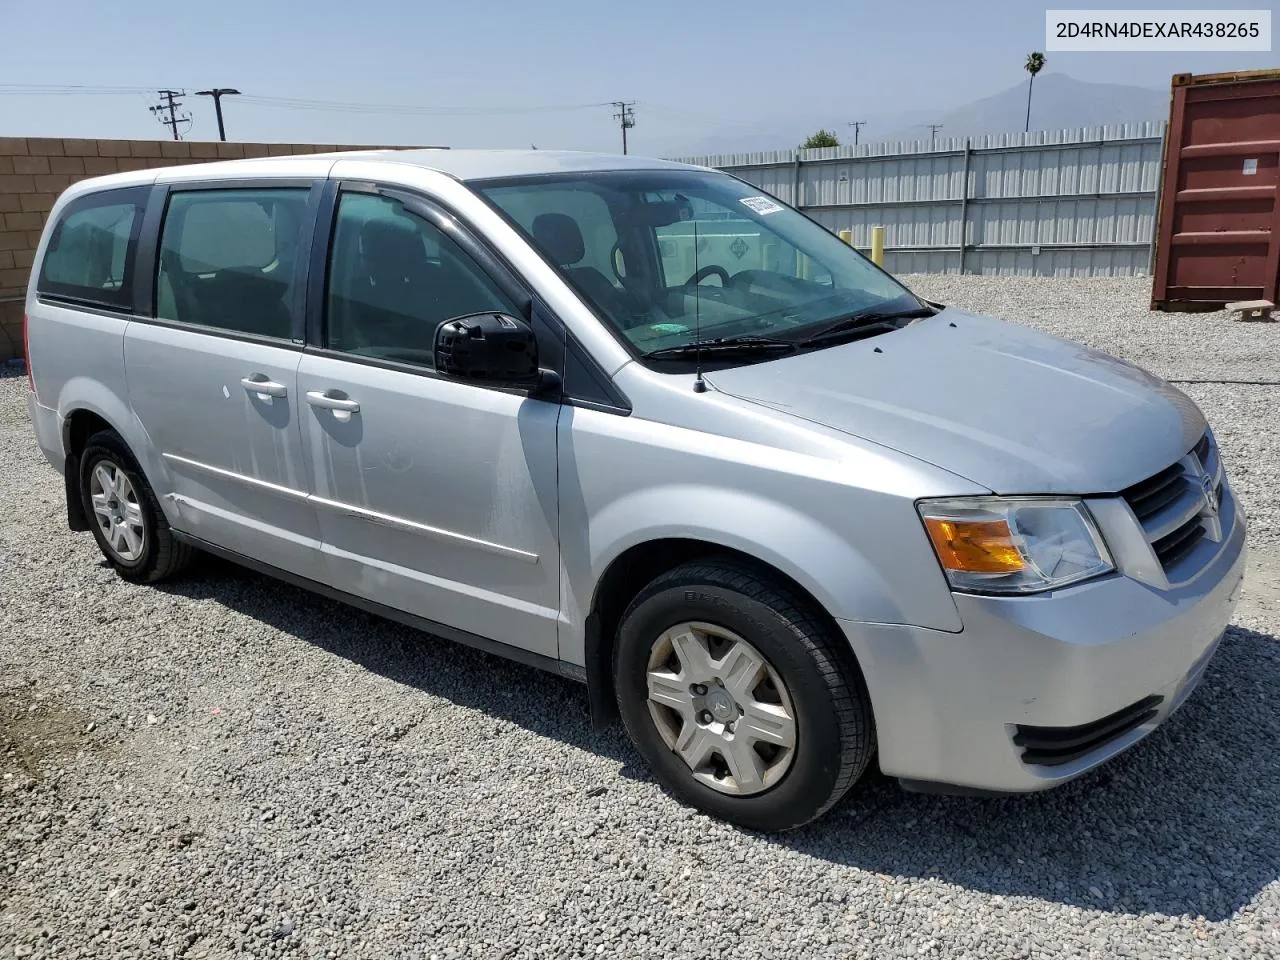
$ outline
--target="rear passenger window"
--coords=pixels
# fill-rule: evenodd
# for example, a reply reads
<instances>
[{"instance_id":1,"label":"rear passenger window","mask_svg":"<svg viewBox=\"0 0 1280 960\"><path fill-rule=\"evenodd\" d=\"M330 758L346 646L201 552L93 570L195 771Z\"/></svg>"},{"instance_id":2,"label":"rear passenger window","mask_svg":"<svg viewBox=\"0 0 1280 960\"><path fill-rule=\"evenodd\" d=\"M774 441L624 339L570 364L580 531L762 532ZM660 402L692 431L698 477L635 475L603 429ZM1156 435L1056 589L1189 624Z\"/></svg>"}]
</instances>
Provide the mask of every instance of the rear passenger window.
<instances>
[{"instance_id":1,"label":"rear passenger window","mask_svg":"<svg viewBox=\"0 0 1280 960\"><path fill-rule=\"evenodd\" d=\"M45 253L37 285L38 294L70 299L121 310L131 310L130 268L145 207L148 190L144 188L110 191L91 195L72 202L54 227Z\"/></svg>"},{"instance_id":2,"label":"rear passenger window","mask_svg":"<svg viewBox=\"0 0 1280 960\"><path fill-rule=\"evenodd\" d=\"M279 339L291 339L297 260L302 237L308 193L306 188L192 190L171 194L161 233L156 294L156 316L163 319Z\"/></svg>"},{"instance_id":3,"label":"rear passenger window","mask_svg":"<svg viewBox=\"0 0 1280 960\"><path fill-rule=\"evenodd\" d=\"M453 241L432 224L403 210L398 202L384 197L345 192L340 199L332 246L328 283L326 345L332 349L406 363L432 366L435 331L442 321L465 315L489 311L516 313L516 309L483 269Z\"/></svg>"}]
</instances>

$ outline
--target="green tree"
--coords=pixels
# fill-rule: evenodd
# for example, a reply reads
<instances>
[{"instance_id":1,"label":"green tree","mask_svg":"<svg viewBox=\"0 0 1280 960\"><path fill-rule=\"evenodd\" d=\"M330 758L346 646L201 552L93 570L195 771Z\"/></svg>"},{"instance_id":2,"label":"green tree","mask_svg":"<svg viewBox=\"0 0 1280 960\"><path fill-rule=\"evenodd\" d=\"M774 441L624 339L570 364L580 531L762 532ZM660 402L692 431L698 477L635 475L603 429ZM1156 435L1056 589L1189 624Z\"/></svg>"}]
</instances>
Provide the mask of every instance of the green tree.
<instances>
[{"instance_id":1,"label":"green tree","mask_svg":"<svg viewBox=\"0 0 1280 960\"><path fill-rule=\"evenodd\" d=\"M835 133L821 128L820 130L806 138L801 145L801 149L806 149L832 147L837 147L840 145L839 140Z\"/></svg>"},{"instance_id":2,"label":"green tree","mask_svg":"<svg viewBox=\"0 0 1280 960\"><path fill-rule=\"evenodd\" d=\"M1023 68L1030 74L1025 125L1024 132L1029 131L1032 91L1035 77L1044 67L1047 61L1043 53L1039 52L1033 52L1028 54Z\"/></svg>"}]
</instances>

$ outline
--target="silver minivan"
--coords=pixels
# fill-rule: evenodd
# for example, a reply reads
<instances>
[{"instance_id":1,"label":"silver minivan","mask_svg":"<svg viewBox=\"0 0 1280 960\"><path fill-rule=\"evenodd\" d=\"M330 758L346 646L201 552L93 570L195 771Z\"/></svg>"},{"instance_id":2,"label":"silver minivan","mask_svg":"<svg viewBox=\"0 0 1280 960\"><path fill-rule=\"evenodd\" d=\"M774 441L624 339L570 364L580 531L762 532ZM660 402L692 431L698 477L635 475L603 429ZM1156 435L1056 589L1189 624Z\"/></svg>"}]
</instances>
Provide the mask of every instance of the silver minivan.
<instances>
[{"instance_id":1,"label":"silver minivan","mask_svg":"<svg viewBox=\"0 0 1280 960\"><path fill-rule=\"evenodd\" d=\"M643 159L559 152L419 150L251 160L121 174L77 183L57 201L40 244L27 298L28 409L43 452L64 477L70 528L89 531L122 578L149 583L176 575L202 550L411 625L585 682L596 723L620 717L655 777L678 797L716 816L763 831L796 827L831 809L873 763L912 790L1011 792L1043 789L1080 775L1137 742L1173 713L1197 685L1233 611L1245 561L1245 524L1203 413L1181 392L1131 365L1028 329L923 300L816 223L745 182L705 168Z\"/></svg>"}]
</instances>

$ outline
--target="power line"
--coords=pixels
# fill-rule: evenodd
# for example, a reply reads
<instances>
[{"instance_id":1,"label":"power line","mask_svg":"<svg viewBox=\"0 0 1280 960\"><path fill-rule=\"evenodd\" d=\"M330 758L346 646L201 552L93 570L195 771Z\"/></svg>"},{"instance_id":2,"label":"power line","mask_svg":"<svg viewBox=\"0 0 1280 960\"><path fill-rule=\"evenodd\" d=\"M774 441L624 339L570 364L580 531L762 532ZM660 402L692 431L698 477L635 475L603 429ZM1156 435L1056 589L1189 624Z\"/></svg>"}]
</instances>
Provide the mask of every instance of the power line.
<instances>
[{"instance_id":1,"label":"power line","mask_svg":"<svg viewBox=\"0 0 1280 960\"><path fill-rule=\"evenodd\" d=\"M866 125L868 121L851 121L847 124L854 128L854 146L857 146L859 138L859 134L861 127Z\"/></svg>"},{"instance_id":2,"label":"power line","mask_svg":"<svg viewBox=\"0 0 1280 960\"><path fill-rule=\"evenodd\" d=\"M232 88L213 88L208 90L197 91L196 96L209 96L213 98L215 108L220 141L226 141L225 129L222 110L221 99L223 95L240 95L240 91Z\"/></svg>"},{"instance_id":3,"label":"power line","mask_svg":"<svg viewBox=\"0 0 1280 960\"><path fill-rule=\"evenodd\" d=\"M635 101L615 101L611 104L618 109L613 118L620 121L620 125L622 137L622 151L625 156L628 152L627 137L627 131L635 126L635 120L634 109Z\"/></svg>"},{"instance_id":4,"label":"power line","mask_svg":"<svg viewBox=\"0 0 1280 960\"><path fill-rule=\"evenodd\" d=\"M735 119L710 117L706 115L685 110L661 105L644 100L632 101L643 106L648 110L701 121L701 122L727 126L735 126L751 128L759 128L767 125L767 121L757 120L750 121Z\"/></svg>"},{"instance_id":5,"label":"power line","mask_svg":"<svg viewBox=\"0 0 1280 960\"><path fill-rule=\"evenodd\" d=\"M364 102L285 97L251 93L241 95L241 103L290 109L342 112L409 114L455 114L461 116L533 113L590 109L613 105L608 101L585 103L497 107ZM156 87L105 86L48 84L12 84L0 84L0 95L113 95L152 92Z\"/></svg>"},{"instance_id":6,"label":"power line","mask_svg":"<svg viewBox=\"0 0 1280 960\"><path fill-rule=\"evenodd\" d=\"M174 141L181 140L178 123L191 123L192 119L189 112L179 116L176 109L182 104L178 98L186 95L184 91L178 91L167 89L163 89L158 92L162 102L148 108L162 124L170 127Z\"/></svg>"},{"instance_id":7,"label":"power line","mask_svg":"<svg viewBox=\"0 0 1280 960\"><path fill-rule=\"evenodd\" d=\"M456 105L428 105L365 103L349 101L332 101L263 96L243 94L240 103L286 109L315 110L330 112L356 112L364 114L375 113L404 115L409 114L453 115L458 116L484 116L506 114L536 113L597 108L611 104L607 102L530 106L472 107Z\"/></svg>"}]
</instances>

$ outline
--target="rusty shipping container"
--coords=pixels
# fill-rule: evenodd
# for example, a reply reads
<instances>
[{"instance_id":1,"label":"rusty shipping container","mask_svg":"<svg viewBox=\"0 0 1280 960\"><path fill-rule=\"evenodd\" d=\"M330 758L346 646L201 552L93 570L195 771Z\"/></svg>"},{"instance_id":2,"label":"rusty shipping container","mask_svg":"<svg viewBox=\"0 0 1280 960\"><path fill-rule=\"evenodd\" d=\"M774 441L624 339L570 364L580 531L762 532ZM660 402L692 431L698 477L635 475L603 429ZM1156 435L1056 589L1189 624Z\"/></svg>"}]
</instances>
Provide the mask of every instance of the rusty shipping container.
<instances>
[{"instance_id":1,"label":"rusty shipping container","mask_svg":"<svg viewBox=\"0 0 1280 960\"><path fill-rule=\"evenodd\" d=\"M1173 77L1171 111L1165 148L1154 254L1152 308L1166 310L1218 309L1227 302L1265 300L1276 304L1280 275L1280 69L1207 75L1180 74Z\"/></svg>"}]
</instances>

